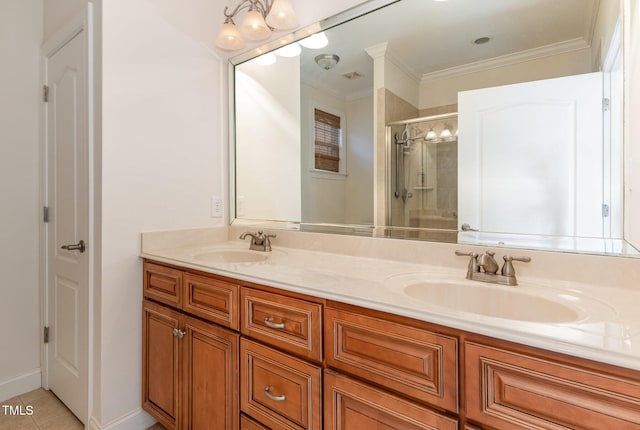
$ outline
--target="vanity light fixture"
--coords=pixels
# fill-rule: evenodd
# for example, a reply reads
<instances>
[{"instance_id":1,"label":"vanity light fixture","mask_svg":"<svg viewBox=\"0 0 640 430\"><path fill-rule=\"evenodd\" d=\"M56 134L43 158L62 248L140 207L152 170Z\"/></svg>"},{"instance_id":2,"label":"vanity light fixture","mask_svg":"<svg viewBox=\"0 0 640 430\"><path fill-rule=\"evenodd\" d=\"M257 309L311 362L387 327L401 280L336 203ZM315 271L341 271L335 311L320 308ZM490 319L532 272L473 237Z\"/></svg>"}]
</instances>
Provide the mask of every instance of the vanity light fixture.
<instances>
[{"instance_id":1,"label":"vanity light fixture","mask_svg":"<svg viewBox=\"0 0 640 430\"><path fill-rule=\"evenodd\" d=\"M440 138L444 140L449 140L453 137L452 134L449 124L445 124L444 128L441 132L440 134Z\"/></svg>"},{"instance_id":2,"label":"vanity light fixture","mask_svg":"<svg viewBox=\"0 0 640 430\"><path fill-rule=\"evenodd\" d=\"M224 8L225 21L216 39L216 44L219 48L227 50L235 50L242 49L245 45L245 40L254 41L264 40L270 37L273 30L289 30L295 28L299 23L289 0L242 0L230 14L228 6ZM233 19L243 9L248 9L238 30Z\"/></svg>"},{"instance_id":3,"label":"vanity light fixture","mask_svg":"<svg viewBox=\"0 0 640 430\"><path fill-rule=\"evenodd\" d=\"M329 70L334 67L340 61L340 57L335 54L321 54L315 57L315 62L321 67L326 70Z\"/></svg>"},{"instance_id":4,"label":"vanity light fixture","mask_svg":"<svg viewBox=\"0 0 640 430\"><path fill-rule=\"evenodd\" d=\"M426 134L424 140L430 141L436 139L437 137L437 133L432 129L434 128L430 128L430 129Z\"/></svg>"}]
</instances>

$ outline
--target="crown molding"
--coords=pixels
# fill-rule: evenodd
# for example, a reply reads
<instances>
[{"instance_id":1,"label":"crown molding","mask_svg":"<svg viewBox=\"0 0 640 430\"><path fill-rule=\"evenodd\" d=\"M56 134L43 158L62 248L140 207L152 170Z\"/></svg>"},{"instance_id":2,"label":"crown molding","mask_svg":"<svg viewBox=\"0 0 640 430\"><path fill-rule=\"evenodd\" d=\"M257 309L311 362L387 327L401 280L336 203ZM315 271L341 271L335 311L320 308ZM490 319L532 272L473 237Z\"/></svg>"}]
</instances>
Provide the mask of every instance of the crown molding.
<instances>
[{"instance_id":1,"label":"crown molding","mask_svg":"<svg viewBox=\"0 0 640 430\"><path fill-rule=\"evenodd\" d=\"M589 48L590 44L586 42L582 37L561 42L501 56L449 68L433 72L423 74L420 80L422 82L437 80L479 72L519 63L579 50Z\"/></svg>"}]
</instances>

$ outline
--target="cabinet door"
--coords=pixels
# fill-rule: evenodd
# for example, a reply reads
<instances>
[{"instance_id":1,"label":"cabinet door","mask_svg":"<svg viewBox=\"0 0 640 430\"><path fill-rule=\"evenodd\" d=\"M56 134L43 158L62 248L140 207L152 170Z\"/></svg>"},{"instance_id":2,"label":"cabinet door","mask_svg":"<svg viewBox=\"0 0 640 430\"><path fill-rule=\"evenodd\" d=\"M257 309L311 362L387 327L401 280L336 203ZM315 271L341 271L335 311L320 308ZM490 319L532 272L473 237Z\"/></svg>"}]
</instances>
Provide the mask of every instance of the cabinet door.
<instances>
[{"instance_id":1,"label":"cabinet door","mask_svg":"<svg viewBox=\"0 0 640 430\"><path fill-rule=\"evenodd\" d=\"M364 384L329 370L324 373L324 400L325 430L352 430L357 429L396 430L434 430L439 429L454 430L458 429L458 422L454 420L424 407L378 389Z\"/></svg>"},{"instance_id":2,"label":"cabinet door","mask_svg":"<svg viewBox=\"0 0 640 430\"><path fill-rule=\"evenodd\" d=\"M238 359L239 335L223 328L189 317L185 317L184 334L182 341L182 358L183 403L181 428L203 430L237 430L239 426L238 391Z\"/></svg>"},{"instance_id":3,"label":"cabinet door","mask_svg":"<svg viewBox=\"0 0 640 430\"><path fill-rule=\"evenodd\" d=\"M179 338L174 330L178 330L182 317L179 313L160 305L144 300L143 307L142 389L142 407L169 430L174 430L178 428L178 417L180 404L179 391Z\"/></svg>"}]
</instances>

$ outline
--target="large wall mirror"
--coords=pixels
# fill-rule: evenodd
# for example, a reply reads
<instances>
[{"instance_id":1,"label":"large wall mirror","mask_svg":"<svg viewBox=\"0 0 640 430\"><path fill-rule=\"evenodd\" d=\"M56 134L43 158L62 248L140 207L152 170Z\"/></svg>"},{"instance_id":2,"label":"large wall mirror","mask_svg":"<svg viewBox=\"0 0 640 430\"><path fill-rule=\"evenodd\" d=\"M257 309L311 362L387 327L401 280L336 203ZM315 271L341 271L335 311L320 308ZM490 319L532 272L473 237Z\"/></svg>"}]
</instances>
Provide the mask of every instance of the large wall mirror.
<instances>
[{"instance_id":1,"label":"large wall mirror","mask_svg":"<svg viewBox=\"0 0 640 430\"><path fill-rule=\"evenodd\" d=\"M624 139L623 8L619 0L404 0L369 2L261 48L232 59L234 121L232 149L232 189L236 222L260 222L292 228L474 244L638 256L629 232L633 230L629 178L633 169L625 154L633 153L629 139Z\"/></svg>"}]
</instances>

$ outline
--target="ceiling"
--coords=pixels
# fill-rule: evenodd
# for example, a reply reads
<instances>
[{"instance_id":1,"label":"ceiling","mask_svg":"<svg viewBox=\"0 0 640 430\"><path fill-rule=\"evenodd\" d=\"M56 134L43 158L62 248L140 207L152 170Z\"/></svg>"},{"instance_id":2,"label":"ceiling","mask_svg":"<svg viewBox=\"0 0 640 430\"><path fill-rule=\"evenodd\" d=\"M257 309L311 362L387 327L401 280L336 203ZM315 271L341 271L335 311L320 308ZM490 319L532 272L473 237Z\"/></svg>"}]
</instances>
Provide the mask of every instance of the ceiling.
<instances>
[{"instance_id":1,"label":"ceiling","mask_svg":"<svg viewBox=\"0 0 640 430\"><path fill-rule=\"evenodd\" d=\"M418 80L425 74L443 70L462 65L569 41L584 47L590 45L600 0L451 0L445 1L423 0L402 0L363 16L325 31L330 45L319 50L303 49L300 60L302 81L309 85L343 95L356 94L371 88L373 81L373 61L365 49L387 42L387 51L404 70ZM322 53L337 54L340 58L338 65L328 71L320 68L314 61L315 56ZM491 38L490 42L482 45L473 44L474 39L487 36ZM350 80L341 75L356 71L363 77Z\"/></svg>"}]
</instances>

